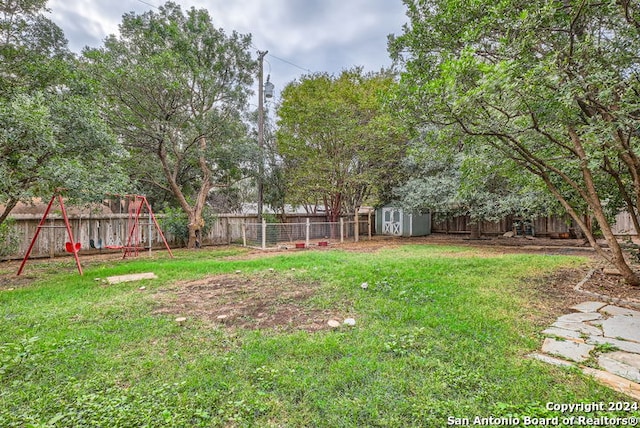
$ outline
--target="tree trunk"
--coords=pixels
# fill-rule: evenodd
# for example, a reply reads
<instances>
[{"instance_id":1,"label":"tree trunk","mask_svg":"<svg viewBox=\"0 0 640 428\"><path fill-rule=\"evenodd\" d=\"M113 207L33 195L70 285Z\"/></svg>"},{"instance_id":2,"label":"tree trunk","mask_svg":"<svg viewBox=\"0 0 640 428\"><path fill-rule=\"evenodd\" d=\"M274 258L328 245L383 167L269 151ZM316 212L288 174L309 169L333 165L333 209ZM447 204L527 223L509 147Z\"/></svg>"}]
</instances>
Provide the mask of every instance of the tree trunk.
<instances>
[{"instance_id":1,"label":"tree trunk","mask_svg":"<svg viewBox=\"0 0 640 428\"><path fill-rule=\"evenodd\" d=\"M192 249L196 248L200 248L202 244L202 229L205 223L202 214L202 210L196 213L194 209L188 216L189 223L188 228L189 233L188 236L187 248Z\"/></svg>"},{"instance_id":2,"label":"tree trunk","mask_svg":"<svg viewBox=\"0 0 640 428\"><path fill-rule=\"evenodd\" d=\"M17 204L19 199L15 198L10 198L7 202L4 210L0 216L0 225L6 220L10 213Z\"/></svg>"},{"instance_id":3,"label":"tree trunk","mask_svg":"<svg viewBox=\"0 0 640 428\"><path fill-rule=\"evenodd\" d=\"M575 149L581 161L581 169L586 191L586 201L593 212L593 216L598 223L611 252L610 261L619 271L622 276L629 285L636 286L640 286L640 276L631 269L624 257L622 249L613 232L606 216L596 189L593 177L589 168L587 157L579 137L573 128L569 127L569 133ZM590 241L594 249L598 250L599 246L594 240L589 230L591 237ZM581 226L586 233L586 227Z\"/></svg>"},{"instance_id":4,"label":"tree trunk","mask_svg":"<svg viewBox=\"0 0 640 428\"><path fill-rule=\"evenodd\" d=\"M177 172L171 170L164 145L159 144L158 155L163 167L163 171L170 185L172 192L179 202L181 207L187 215L188 219L188 234L187 249L200 248L202 236L202 229L204 225L203 211L206 203L206 199L213 186L211 182L212 173L207 164L204 154L199 157L198 161L202 175L201 185L194 204L190 205L176 180ZM205 136L198 136L198 142L201 153L205 153L207 142Z\"/></svg>"}]
</instances>

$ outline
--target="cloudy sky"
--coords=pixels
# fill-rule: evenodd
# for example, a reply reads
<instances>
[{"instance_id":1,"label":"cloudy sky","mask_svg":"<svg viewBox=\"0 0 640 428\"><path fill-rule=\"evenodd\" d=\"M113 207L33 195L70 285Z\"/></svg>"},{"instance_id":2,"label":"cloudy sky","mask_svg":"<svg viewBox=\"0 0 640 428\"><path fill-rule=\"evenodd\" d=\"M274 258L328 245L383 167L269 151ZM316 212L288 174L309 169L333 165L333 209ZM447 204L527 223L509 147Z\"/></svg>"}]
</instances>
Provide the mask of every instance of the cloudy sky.
<instances>
[{"instance_id":1,"label":"cloudy sky","mask_svg":"<svg viewBox=\"0 0 640 428\"><path fill-rule=\"evenodd\" d=\"M265 58L265 74L271 74L271 80L276 86L276 95L288 83L303 74L322 71L334 74L357 65L368 71L376 71L391 64L386 48L388 33L401 34L403 25L406 21L405 8L400 0L176 0L184 10L194 7L207 9L212 17L215 26L229 32L234 30L243 34L252 34L254 50L268 50L269 54ZM164 4L164 0L49 0L47 7L51 10L49 17L63 29L73 51L80 52L84 46L99 47L107 34L117 34L122 15L129 12L142 13Z\"/></svg>"}]
</instances>

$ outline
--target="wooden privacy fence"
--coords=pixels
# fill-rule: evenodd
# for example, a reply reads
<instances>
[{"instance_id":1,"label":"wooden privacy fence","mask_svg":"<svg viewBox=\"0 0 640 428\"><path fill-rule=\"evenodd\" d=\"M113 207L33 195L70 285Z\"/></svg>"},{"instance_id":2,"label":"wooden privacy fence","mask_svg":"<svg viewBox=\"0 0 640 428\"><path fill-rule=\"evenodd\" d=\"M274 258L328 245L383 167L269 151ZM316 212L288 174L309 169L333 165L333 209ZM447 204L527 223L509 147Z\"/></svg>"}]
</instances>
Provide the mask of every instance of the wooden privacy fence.
<instances>
[{"instance_id":1,"label":"wooden privacy fence","mask_svg":"<svg viewBox=\"0 0 640 428\"><path fill-rule=\"evenodd\" d=\"M567 233L571 231L577 231L577 227L569 216L563 217L556 216L542 217L531 219L524 219L514 216L507 216L498 221L483 221L479 222L481 235L494 236L501 235L507 232L513 231L526 222L526 231L522 230L523 234L531 234L535 236L545 237L561 233ZM447 217L437 214L433 216L432 225L432 233L470 233L472 229L472 222L469 216L463 216Z\"/></svg>"},{"instance_id":2,"label":"wooden privacy fence","mask_svg":"<svg viewBox=\"0 0 640 428\"><path fill-rule=\"evenodd\" d=\"M507 216L498 221L480 221L480 233L486 236L497 236L517 229L527 223L525 227L519 230L524 234L530 231L534 236L543 237L553 237L560 234L567 233L581 237L582 233L569 215L557 216L540 217L528 220L515 216ZM461 216L447 217L437 213L432 216L432 233L470 234L472 229L472 223L469 216ZM627 212L621 212L616 217L616 221L612 226L613 234L621 236L637 235L630 216Z\"/></svg>"},{"instance_id":3,"label":"wooden privacy fence","mask_svg":"<svg viewBox=\"0 0 640 428\"><path fill-rule=\"evenodd\" d=\"M129 214L101 214L85 215L72 214L68 216L75 242L81 243L81 253L97 253L111 250L107 247L115 248L126 244L129 230ZM256 215L222 214L217 216L207 233L202 236L202 245L210 245L243 244L243 236L246 243L247 229L259 223ZM48 215L46 228L41 231L31 253L31 257L52 257L66 253L65 246L68 239L62 216L56 213ZM14 229L19 243L16 251L5 258L18 259L23 257L36 231L42 216L37 214L19 214L11 216L15 221ZM269 223L269 230L276 228L294 230L308 221L314 225L312 229L314 234L312 239L328 237L332 240L339 239L339 234L334 236L331 229L325 232L326 215L301 215L287 215L285 224L293 226L285 226L281 223ZM138 230L140 245L147 249L164 247L164 243L149 219L141 218ZM352 217L345 217L344 221L347 225L343 231L343 238L356 239ZM185 244L163 229L163 233L171 247L179 247ZM360 223L360 231L362 235L374 233L366 219ZM287 242L299 239L298 235L284 233L276 238ZM155 214L161 226L163 225L163 214Z\"/></svg>"},{"instance_id":4,"label":"wooden privacy fence","mask_svg":"<svg viewBox=\"0 0 640 428\"><path fill-rule=\"evenodd\" d=\"M336 243L341 239L358 240L358 235L371 236L381 232L375 230L375 222L372 218L361 217L356 228L353 216L345 216L341 223L328 223L325 215L287 215L285 223L268 223L264 243L267 248L277 243L301 241L305 242L310 239L328 239ZM107 246L117 247L126 243L128 228L128 214L107 214L85 215L72 214L69 218L75 241L81 243L82 253L106 251ZM262 226L255 215L233 214L220 214L202 238L202 245L242 244L263 247ZM40 234L31 253L32 257L53 257L64 253L67 238L62 217L52 213L47 220L47 226L60 226L45 229ZM34 214L18 214L11 217L16 221L14 226L19 244L17 250L5 258L19 259L23 257L37 228L42 215ZM535 236L546 237L565 232L580 233L569 217L551 216L531 220L532 230ZM444 217L435 213L432 217L432 233L470 233L472 226L468 216ZM486 236L497 236L513 230L518 217L508 216L497 222L481 222L481 233ZM139 230L141 243L146 249L164 247L161 238L149 222L141 219ZM628 213L622 213L617 216L613 229L617 235L637 235ZM178 247L184 245L164 229L163 231L171 247ZM101 244L102 249L92 248L91 242ZM155 214L162 226L163 214Z\"/></svg>"}]
</instances>

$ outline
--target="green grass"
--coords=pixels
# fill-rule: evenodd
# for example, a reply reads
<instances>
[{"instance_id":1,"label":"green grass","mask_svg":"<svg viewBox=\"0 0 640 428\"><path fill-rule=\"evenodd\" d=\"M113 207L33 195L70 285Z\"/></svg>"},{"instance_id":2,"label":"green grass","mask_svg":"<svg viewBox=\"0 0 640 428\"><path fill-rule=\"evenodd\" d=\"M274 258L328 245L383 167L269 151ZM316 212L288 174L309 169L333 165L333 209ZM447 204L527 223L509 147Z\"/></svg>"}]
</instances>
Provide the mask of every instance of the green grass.
<instances>
[{"instance_id":1,"label":"green grass","mask_svg":"<svg viewBox=\"0 0 640 428\"><path fill-rule=\"evenodd\" d=\"M535 300L544 298L528 285L532 278L586 262L579 258L533 255L498 255L467 248L431 246L407 246L375 253L355 253L339 251L309 251L242 260L240 249L222 249L193 252L178 251L174 260L162 254L117 262L94 262L84 266L85 276L78 276L71 261L27 264L26 274L35 277L32 284L9 291L0 291L0 427L59 427L96 426L123 427L255 426L328 427L375 426L446 426L448 417L557 416L544 408L547 402L566 403L625 400L621 396L574 371L550 366L524 357L540 347L542 326L532 323ZM243 330L224 328L190 317L185 325L176 324L173 316L152 314L158 304L152 295L178 281L240 271L258 279L269 269L298 281L319 284L315 295L302 304L314 309L339 308L357 318L356 327L312 332L273 329ZM160 279L106 286L95 278L151 271ZM364 291L359 285L366 281L370 286Z\"/></svg>"}]
</instances>

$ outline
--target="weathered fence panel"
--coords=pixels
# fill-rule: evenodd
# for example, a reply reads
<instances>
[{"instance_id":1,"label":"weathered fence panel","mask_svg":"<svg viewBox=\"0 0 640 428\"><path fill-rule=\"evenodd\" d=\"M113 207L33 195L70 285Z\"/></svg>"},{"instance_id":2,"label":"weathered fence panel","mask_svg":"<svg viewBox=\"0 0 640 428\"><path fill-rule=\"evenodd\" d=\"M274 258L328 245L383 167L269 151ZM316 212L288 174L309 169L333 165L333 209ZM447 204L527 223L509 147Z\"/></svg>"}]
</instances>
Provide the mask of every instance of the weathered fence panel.
<instances>
[{"instance_id":1,"label":"weathered fence panel","mask_svg":"<svg viewBox=\"0 0 640 428\"><path fill-rule=\"evenodd\" d=\"M357 229L352 216L344 217L341 223L328 223L325 215L311 215L298 214L286 216L284 223L270 223L265 237L270 247L280 243L304 242L307 236L307 218L309 222L309 239L318 240L323 239L335 241L342 239L356 240L356 229L362 237L376 233L374 218L360 217ZM82 252L100 252L126 245L129 231L129 214L107 214L83 215L73 214L69 218L74 240L82 245ZM230 214L220 214L202 238L202 245L242 244L243 240L253 246L261 246L260 224L256 215ZM32 252L32 257L52 257L65 253L65 244L68 238L63 219L57 212L49 215L45 225L41 230ZM26 252L42 216L35 214L18 214L11 217L15 220L15 230L19 240L19 248L7 258L21 258ZM535 218L531 223L534 235L546 237L565 232L581 234L568 215ZM471 219L467 216L445 217L436 213L432 217L432 233L471 233ZM150 240L152 248L164 248L161 238L148 218L141 218L137 232L139 241L144 248L148 249ZM508 216L497 222L480 222L482 235L495 236L514 230L514 224L519 218ZM616 235L636 235L630 215L623 212L617 215L613 230ZM171 247L178 247L184 244L176 241L175 237L165 231L165 236ZM156 214L156 218L162 223L163 214Z\"/></svg>"},{"instance_id":2,"label":"weathered fence panel","mask_svg":"<svg viewBox=\"0 0 640 428\"><path fill-rule=\"evenodd\" d=\"M69 219L74 241L80 243L82 252L95 252L115 250L128 243L131 221L128 214L98 214L96 215L70 215ZM286 216L285 223L270 223L270 228L279 232L267 232L273 235L271 239L280 242L291 242L305 238L305 225L308 219L312 227L313 239L340 239L337 227L326 222L326 215L297 215ZM202 245L224 245L233 243L243 244L243 229L252 229L249 225L258 223L257 215L227 214L220 214L202 237ZM65 244L69 240L62 216L55 212L49 215L39 234L31 253L31 257L53 257L65 253ZM26 252L37 230L42 215L34 214L18 214L11 217L15 220L15 230L19 238L19 248L6 258L21 258ZM142 248L164 248L164 244L152 221L146 217L140 219L137 231L137 240ZM351 218L346 218L344 232L345 238L354 239L355 227ZM179 247L185 244L163 230L166 239L171 247ZM370 226L366 218L359 222L360 234L366 235ZM163 214L156 214L158 221L162 225ZM257 242L257 235L251 238Z\"/></svg>"},{"instance_id":3,"label":"weathered fence panel","mask_svg":"<svg viewBox=\"0 0 640 428\"><path fill-rule=\"evenodd\" d=\"M613 227L613 233L617 235L637 235L637 232L633 223L631 216L628 212L620 212L616 217L616 221Z\"/></svg>"},{"instance_id":4,"label":"weathered fence panel","mask_svg":"<svg viewBox=\"0 0 640 428\"><path fill-rule=\"evenodd\" d=\"M551 216L532 219L530 222L534 236L551 236L555 234L570 232L578 232L570 216ZM460 216L448 217L437 213L433 215L432 232L435 233L470 234L472 229L472 222L469 216ZM507 216L502 219L494 222L486 221L480 221L480 230L483 235L494 236L501 235L507 232L515 231L515 224L523 219L513 216Z\"/></svg>"}]
</instances>

